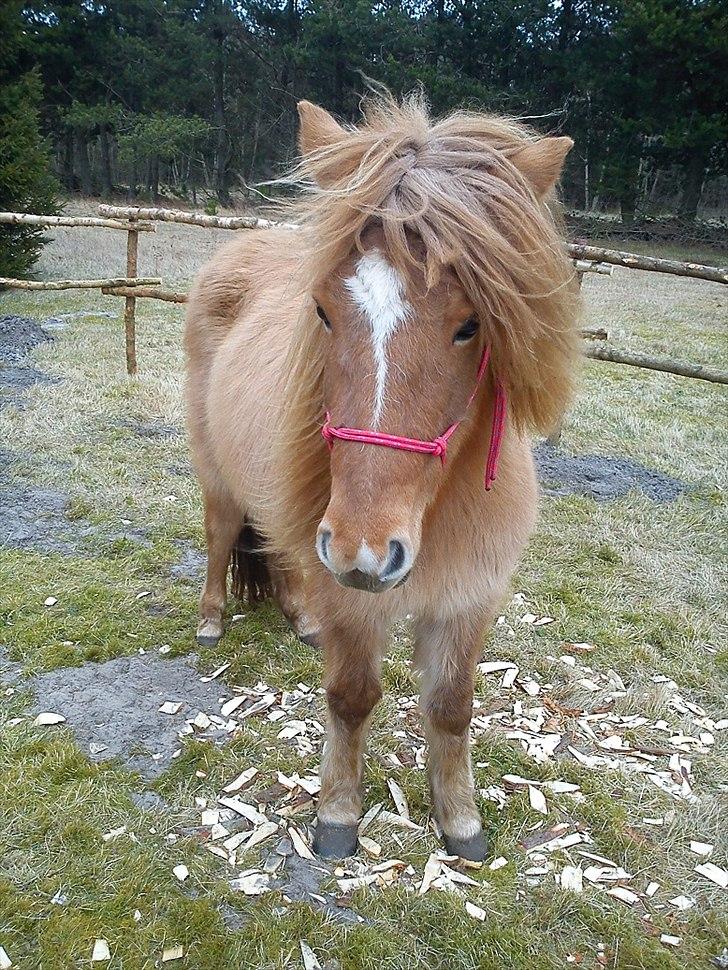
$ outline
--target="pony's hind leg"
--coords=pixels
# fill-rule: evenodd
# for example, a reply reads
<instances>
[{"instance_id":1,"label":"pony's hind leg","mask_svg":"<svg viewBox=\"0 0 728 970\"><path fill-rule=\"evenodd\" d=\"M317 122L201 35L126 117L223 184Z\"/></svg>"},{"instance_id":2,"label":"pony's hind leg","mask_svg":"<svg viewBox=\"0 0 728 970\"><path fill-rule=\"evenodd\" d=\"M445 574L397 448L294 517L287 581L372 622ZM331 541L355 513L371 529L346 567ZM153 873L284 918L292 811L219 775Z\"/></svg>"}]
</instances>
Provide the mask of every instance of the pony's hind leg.
<instances>
[{"instance_id":1,"label":"pony's hind leg","mask_svg":"<svg viewBox=\"0 0 728 970\"><path fill-rule=\"evenodd\" d=\"M204 520L208 552L207 571L199 606L199 620L196 636L197 643L202 646L215 646L223 634L223 615L227 600L227 576L232 552L243 525L243 517L232 501L216 492L205 492L203 496L204 504Z\"/></svg>"},{"instance_id":2,"label":"pony's hind leg","mask_svg":"<svg viewBox=\"0 0 728 970\"><path fill-rule=\"evenodd\" d=\"M421 674L420 704L429 745L429 780L435 815L442 829L447 853L480 862L487 856L487 846L479 813L475 803L470 754L469 729L471 719L475 668L481 653L486 620L483 614L470 614L452 618L416 622L415 663Z\"/></svg>"},{"instance_id":3,"label":"pony's hind leg","mask_svg":"<svg viewBox=\"0 0 728 970\"><path fill-rule=\"evenodd\" d=\"M277 602L287 621L300 640L309 646L319 647L320 624L311 609L311 598L304 573L301 569L278 565L271 568L274 593Z\"/></svg>"},{"instance_id":4,"label":"pony's hind leg","mask_svg":"<svg viewBox=\"0 0 728 970\"><path fill-rule=\"evenodd\" d=\"M357 626L323 622L320 635L325 657L325 683L328 706L327 732L320 773L321 782L314 847L319 856L332 859L353 855L357 848L359 819L361 814L361 780L364 745L371 711L381 697L380 669L384 632L377 624Z\"/></svg>"}]
</instances>

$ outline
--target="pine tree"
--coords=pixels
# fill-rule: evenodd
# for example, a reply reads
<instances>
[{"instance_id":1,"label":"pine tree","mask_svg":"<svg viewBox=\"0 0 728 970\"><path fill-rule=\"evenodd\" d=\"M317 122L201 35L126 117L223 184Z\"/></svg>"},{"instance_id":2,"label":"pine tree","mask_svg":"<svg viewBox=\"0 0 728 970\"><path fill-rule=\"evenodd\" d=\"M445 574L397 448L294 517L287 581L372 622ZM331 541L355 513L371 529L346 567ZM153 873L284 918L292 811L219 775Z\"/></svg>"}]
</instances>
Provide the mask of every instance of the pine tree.
<instances>
[{"instance_id":1,"label":"pine tree","mask_svg":"<svg viewBox=\"0 0 728 970\"><path fill-rule=\"evenodd\" d=\"M43 99L39 71L32 69L22 73L25 38L22 28L20 3L9 3L0 9L0 119L0 209L7 211L21 211L48 214L56 211L57 183L51 172L48 148L40 132L40 106ZM43 245L42 231L34 228L3 225L0 229L0 276L16 277L25 275L36 260Z\"/></svg>"}]
</instances>

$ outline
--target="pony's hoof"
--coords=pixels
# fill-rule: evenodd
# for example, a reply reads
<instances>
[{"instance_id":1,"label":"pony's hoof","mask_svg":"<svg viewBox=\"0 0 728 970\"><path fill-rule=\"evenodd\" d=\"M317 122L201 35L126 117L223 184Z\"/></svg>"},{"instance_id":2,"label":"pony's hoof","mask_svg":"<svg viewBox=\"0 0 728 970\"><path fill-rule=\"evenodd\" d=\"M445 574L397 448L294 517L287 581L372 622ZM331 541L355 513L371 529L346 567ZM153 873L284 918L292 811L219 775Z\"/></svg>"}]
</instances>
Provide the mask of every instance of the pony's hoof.
<instances>
[{"instance_id":1,"label":"pony's hoof","mask_svg":"<svg viewBox=\"0 0 728 970\"><path fill-rule=\"evenodd\" d=\"M315 831L313 843L314 852L321 858L334 860L346 858L355 854L358 846L358 826L323 822L319 821Z\"/></svg>"},{"instance_id":2,"label":"pony's hoof","mask_svg":"<svg viewBox=\"0 0 728 970\"><path fill-rule=\"evenodd\" d=\"M199 622L196 634L196 641L199 646L204 647L215 647L223 635L223 629L222 624L217 621L210 619L204 619Z\"/></svg>"},{"instance_id":3,"label":"pony's hoof","mask_svg":"<svg viewBox=\"0 0 728 970\"><path fill-rule=\"evenodd\" d=\"M450 855L457 856L468 861L481 862L485 860L488 854L488 843L482 829L473 836L466 838L458 838L445 835L444 840L446 852Z\"/></svg>"}]
</instances>

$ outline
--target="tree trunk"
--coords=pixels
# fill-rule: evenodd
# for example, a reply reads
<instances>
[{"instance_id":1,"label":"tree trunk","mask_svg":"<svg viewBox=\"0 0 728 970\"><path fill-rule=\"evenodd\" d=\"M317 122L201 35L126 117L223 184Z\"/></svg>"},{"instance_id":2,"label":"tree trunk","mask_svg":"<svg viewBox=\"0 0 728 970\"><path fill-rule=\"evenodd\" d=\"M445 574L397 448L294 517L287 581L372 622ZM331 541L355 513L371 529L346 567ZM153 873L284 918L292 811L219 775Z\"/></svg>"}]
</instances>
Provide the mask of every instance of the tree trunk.
<instances>
[{"instance_id":1,"label":"tree trunk","mask_svg":"<svg viewBox=\"0 0 728 970\"><path fill-rule=\"evenodd\" d=\"M83 196L92 196L94 192L93 180L88 150L88 144L85 135L80 132L76 132L74 138L81 190Z\"/></svg>"},{"instance_id":2,"label":"tree trunk","mask_svg":"<svg viewBox=\"0 0 728 970\"><path fill-rule=\"evenodd\" d=\"M216 37L217 47L214 68L214 113L217 132L214 163L214 186L217 197L221 204L227 206L231 204L226 182L228 154L228 142L226 124L224 98L224 34L220 31Z\"/></svg>"},{"instance_id":3,"label":"tree trunk","mask_svg":"<svg viewBox=\"0 0 728 970\"><path fill-rule=\"evenodd\" d=\"M639 184L639 168L641 160L637 157L625 159L619 196L622 224L629 228L634 224L637 208Z\"/></svg>"},{"instance_id":4,"label":"tree trunk","mask_svg":"<svg viewBox=\"0 0 728 970\"><path fill-rule=\"evenodd\" d=\"M133 157L130 163L129 170L129 184L127 194L127 201L131 202L135 200L137 196L137 166L136 157Z\"/></svg>"},{"instance_id":5,"label":"tree trunk","mask_svg":"<svg viewBox=\"0 0 728 970\"><path fill-rule=\"evenodd\" d=\"M149 159L149 189L152 201L156 203L159 199L159 157L155 155Z\"/></svg>"},{"instance_id":6,"label":"tree trunk","mask_svg":"<svg viewBox=\"0 0 728 970\"><path fill-rule=\"evenodd\" d=\"M73 131L67 130L64 135L63 148L62 176L64 185L69 192L73 192L75 188L73 146Z\"/></svg>"},{"instance_id":7,"label":"tree trunk","mask_svg":"<svg viewBox=\"0 0 728 970\"><path fill-rule=\"evenodd\" d=\"M704 160L701 154L695 154L690 158L685 167L685 178L679 212L680 217L687 222L695 222L701 198L705 167Z\"/></svg>"},{"instance_id":8,"label":"tree trunk","mask_svg":"<svg viewBox=\"0 0 728 970\"><path fill-rule=\"evenodd\" d=\"M569 43L573 29L573 0L563 0L561 7L561 12L559 29L558 48L561 52L565 51Z\"/></svg>"},{"instance_id":9,"label":"tree trunk","mask_svg":"<svg viewBox=\"0 0 728 970\"><path fill-rule=\"evenodd\" d=\"M100 144L101 166L101 191L104 196L110 197L113 192L113 183L111 167L111 157L110 144L108 130L105 126L102 126L99 137Z\"/></svg>"}]
</instances>

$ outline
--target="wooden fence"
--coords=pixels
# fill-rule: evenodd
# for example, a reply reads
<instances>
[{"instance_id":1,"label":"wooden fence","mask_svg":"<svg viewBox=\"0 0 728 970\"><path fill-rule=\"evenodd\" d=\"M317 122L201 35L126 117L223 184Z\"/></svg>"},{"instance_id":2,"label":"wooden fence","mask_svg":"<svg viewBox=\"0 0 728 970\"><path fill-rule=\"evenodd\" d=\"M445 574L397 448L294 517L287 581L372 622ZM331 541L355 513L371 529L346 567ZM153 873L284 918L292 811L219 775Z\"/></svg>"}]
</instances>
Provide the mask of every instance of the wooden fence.
<instances>
[{"instance_id":1,"label":"wooden fence","mask_svg":"<svg viewBox=\"0 0 728 970\"><path fill-rule=\"evenodd\" d=\"M0 287L34 290L55 290L77 288L98 288L105 295L125 298L124 321L127 373L131 375L137 373L135 300L145 298L180 304L186 302L187 294L161 290L162 279L137 277L139 233L156 231L155 222L177 223L199 227L234 230L264 229L277 227L296 228L294 224L271 221L251 216L221 217L163 208L99 205L99 217L49 216L20 213L0 213L0 224L58 227L100 228L127 232L126 277L92 280L34 281L0 278ZM675 275L728 285L728 269L619 251L588 245L570 243L565 247L574 264L579 284L585 273L611 275L614 267ZM604 346L609 334L603 329L582 329L585 355L593 359L660 371L728 385L728 373L691 363L626 352Z\"/></svg>"}]
</instances>

